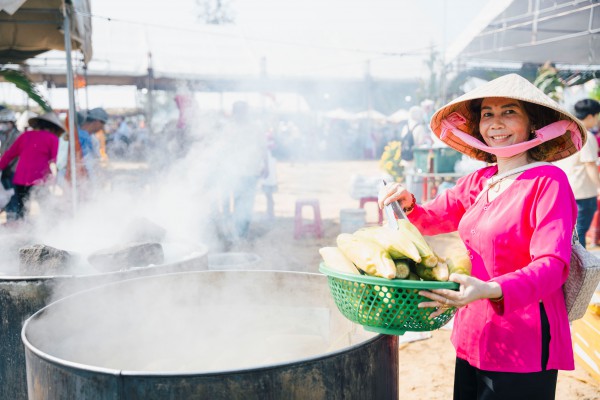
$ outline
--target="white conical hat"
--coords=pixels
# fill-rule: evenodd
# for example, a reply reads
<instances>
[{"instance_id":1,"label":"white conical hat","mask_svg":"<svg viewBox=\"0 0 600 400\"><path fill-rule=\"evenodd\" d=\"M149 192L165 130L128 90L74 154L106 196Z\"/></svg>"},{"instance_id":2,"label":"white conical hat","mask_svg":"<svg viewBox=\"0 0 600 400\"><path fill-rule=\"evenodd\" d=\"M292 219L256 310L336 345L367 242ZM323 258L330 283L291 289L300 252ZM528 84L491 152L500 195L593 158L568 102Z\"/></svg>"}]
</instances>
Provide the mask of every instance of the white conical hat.
<instances>
[{"instance_id":1,"label":"white conical hat","mask_svg":"<svg viewBox=\"0 0 600 400\"><path fill-rule=\"evenodd\" d=\"M442 130L442 120L454 112L458 112L466 118L470 115L469 108L471 100L493 97L509 98L533 103L556 111L562 115L562 119L574 121L578 125L581 136L581 146L585 145L587 134L586 129L582 122L566 110L526 79L516 74L508 74L493 80L455 99L438 110L432 117L430 124L432 130L437 137L456 150L473 158L482 159L483 157L470 146L457 137L451 132L447 133L444 138L440 138ZM562 149L549 157L546 161L556 161L567 157L579 151L573 142L569 130L562 135L563 140ZM470 131L466 124L457 128L466 132Z\"/></svg>"},{"instance_id":2,"label":"white conical hat","mask_svg":"<svg viewBox=\"0 0 600 400\"><path fill-rule=\"evenodd\" d=\"M47 112L47 113L37 116L33 117L29 119L29 124L31 125L33 121L38 120L43 120L51 123L64 131L66 131L64 124L60 121L59 117L53 112Z\"/></svg>"}]
</instances>

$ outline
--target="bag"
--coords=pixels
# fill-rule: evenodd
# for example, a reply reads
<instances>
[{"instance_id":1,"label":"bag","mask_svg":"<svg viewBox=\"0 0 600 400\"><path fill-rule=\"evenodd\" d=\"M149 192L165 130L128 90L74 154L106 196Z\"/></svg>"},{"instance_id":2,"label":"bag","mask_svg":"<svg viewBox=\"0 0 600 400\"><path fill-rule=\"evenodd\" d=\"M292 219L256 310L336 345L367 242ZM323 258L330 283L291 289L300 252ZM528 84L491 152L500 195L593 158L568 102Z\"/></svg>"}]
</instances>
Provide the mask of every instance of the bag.
<instances>
[{"instance_id":1,"label":"bag","mask_svg":"<svg viewBox=\"0 0 600 400\"><path fill-rule=\"evenodd\" d=\"M582 318L585 314L595 291L600 281L600 259L585 249L579 242L576 231L574 231L572 246L572 251L569 274L567 279L563 287L563 290L569 321L573 321Z\"/></svg>"},{"instance_id":2,"label":"bag","mask_svg":"<svg viewBox=\"0 0 600 400\"><path fill-rule=\"evenodd\" d=\"M415 128L421 125L421 123L417 123L412 129L407 126L408 131L401 139L401 159L407 161L412 161L414 158L414 151L415 143L414 136L413 132Z\"/></svg>"},{"instance_id":3,"label":"bag","mask_svg":"<svg viewBox=\"0 0 600 400\"><path fill-rule=\"evenodd\" d=\"M582 318L586 312L588 306L597 287L600 282L600 259L585 249L579 242L576 230L574 228L572 239L570 267L568 277L563 287L563 291L569 322ZM491 184L497 183L508 176L513 175L538 166L551 165L550 163L542 162L537 162L511 170L496 176ZM490 188L490 181L488 185L480 192L475 201L475 202Z\"/></svg>"}]
</instances>

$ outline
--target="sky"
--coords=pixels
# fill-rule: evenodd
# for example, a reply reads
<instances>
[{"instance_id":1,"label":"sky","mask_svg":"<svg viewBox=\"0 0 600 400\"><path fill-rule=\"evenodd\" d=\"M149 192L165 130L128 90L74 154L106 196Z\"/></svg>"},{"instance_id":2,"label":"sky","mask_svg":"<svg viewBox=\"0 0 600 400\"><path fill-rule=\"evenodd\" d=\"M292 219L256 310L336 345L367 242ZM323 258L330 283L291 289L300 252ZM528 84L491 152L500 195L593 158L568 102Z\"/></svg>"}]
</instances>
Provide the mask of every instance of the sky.
<instances>
[{"instance_id":1,"label":"sky","mask_svg":"<svg viewBox=\"0 0 600 400\"><path fill-rule=\"evenodd\" d=\"M202 9L197 0L92 0L92 42L94 54L87 72L94 73L144 75L148 69L150 52L155 76L225 75L258 76L263 68L269 76L310 76L334 79L339 78L363 79L367 71L375 78L390 79L426 79L429 73L424 63L432 46L442 55L495 2L487 0L229 0L229 5L234 14L235 24L217 26L204 24L199 17ZM89 87L90 107L103 106L109 103L116 107L129 107L137 101L133 88L115 88ZM44 64L55 65L64 71L64 53L53 50L38 57ZM56 108L65 108L67 104L65 90L55 89L46 93ZM0 87L0 103L5 97L14 98L14 89ZM74 63L79 74L83 73L81 60Z\"/></svg>"},{"instance_id":2,"label":"sky","mask_svg":"<svg viewBox=\"0 0 600 400\"><path fill-rule=\"evenodd\" d=\"M477 0L229 0L230 8L235 16L235 25L212 26L202 23L199 16L202 9L196 0L174 0L167 2L156 0L92 0L94 58L89 70L97 68L115 71L146 71L149 51L153 57L153 66L157 73L198 74L259 74L264 61L268 75L275 75L345 77L363 77L370 60L370 73L374 76L398 79L421 76L423 72L423 58L427 56L432 45L441 53L475 19L489 1Z\"/></svg>"}]
</instances>

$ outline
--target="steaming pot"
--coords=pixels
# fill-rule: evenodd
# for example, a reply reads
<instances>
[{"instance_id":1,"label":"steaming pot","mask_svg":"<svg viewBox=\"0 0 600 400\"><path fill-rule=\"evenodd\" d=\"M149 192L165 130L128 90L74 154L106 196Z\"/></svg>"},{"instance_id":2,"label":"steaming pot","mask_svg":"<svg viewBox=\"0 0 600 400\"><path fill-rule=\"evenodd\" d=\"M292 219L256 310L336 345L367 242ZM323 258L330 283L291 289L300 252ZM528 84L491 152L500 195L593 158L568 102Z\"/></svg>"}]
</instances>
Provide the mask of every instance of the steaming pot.
<instances>
[{"instance_id":1,"label":"steaming pot","mask_svg":"<svg viewBox=\"0 0 600 400\"><path fill-rule=\"evenodd\" d=\"M396 336L378 335L350 322L339 313L329 293L326 277L319 274L276 271L201 271L147 277L111 283L69 296L47 306L27 320L21 332L26 351L28 392L30 400L65 398L90 399L317 399L398 399L398 340Z\"/></svg>"},{"instance_id":2,"label":"steaming pot","mask_svg":"<svg viewBox=\"0 0 600 400\"><path fill-rule=\"evenodd\" d=\"M29 316L56 299L79 291L110 282L140 277L174 272L203 270L207 270L207 247L202 245L192 246L181 244L162 244L165 249L165 264L138 268L114 272L83 275L39 276L16 276L2 275L0 269L0 399L23 400L27 399L27 390L25 356L20 336L23 323Z\"/></svg>"}]
</instances>

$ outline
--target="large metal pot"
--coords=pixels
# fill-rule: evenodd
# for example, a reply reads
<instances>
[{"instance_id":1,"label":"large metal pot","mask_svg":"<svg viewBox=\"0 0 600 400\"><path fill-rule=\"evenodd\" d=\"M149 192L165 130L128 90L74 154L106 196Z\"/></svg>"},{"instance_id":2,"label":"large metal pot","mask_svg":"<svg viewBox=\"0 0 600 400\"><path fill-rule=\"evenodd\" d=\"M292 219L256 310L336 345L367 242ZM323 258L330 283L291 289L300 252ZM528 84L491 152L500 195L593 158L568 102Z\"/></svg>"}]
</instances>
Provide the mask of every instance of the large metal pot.
<instances>
[{"instance_id":1,"label":"large metal pot","mask_svg":"<svg viewBox=\"0 0 600 400\"><path fill-rule=\"evenodd\" d=\"M118 282L84 291L58 301L41 310L26 321L21 335L26 350L29 399L167 399L398 399L398 337L369 333L346 319L340 314L331 298L325 277L318 274L272 271L207 271L162 275Z\"/></svg>"},{"instance_id":2,"label":"large metal pot","mask_svg":"<svg viewBox=\"0 0 600 400\"><path fill-rule=\"evenodd\" d=\"M206 270L208 264L207 259L208 249L202 245L190 245L170 243L164 243L165 255L165 260L164 264L107 273L95 273L83 275L37 276L26 276L0 275L0 399L22 400L27 399L27 391L25 357L20 336L23 322L34 313L43 307L60 298L88 288L116 281L146 276L176 272L187 271Z\"/></svg>"},{"instance_id":3,"label":"large metal pot","mask_svg":"<svg viewBox=\"0 0 600 400\"><path fill-rule=\"evenodd\" d=\"M264 268L261 257L254 253L242 252L226 252L222 253L213 253L208 255L208 270L254 270Z\"/></svg>"}]
</instances>

